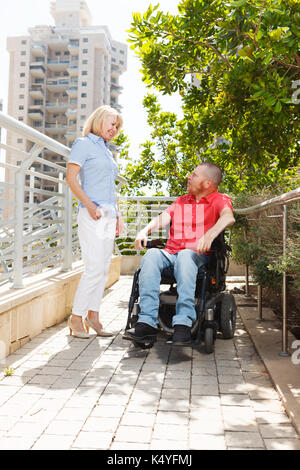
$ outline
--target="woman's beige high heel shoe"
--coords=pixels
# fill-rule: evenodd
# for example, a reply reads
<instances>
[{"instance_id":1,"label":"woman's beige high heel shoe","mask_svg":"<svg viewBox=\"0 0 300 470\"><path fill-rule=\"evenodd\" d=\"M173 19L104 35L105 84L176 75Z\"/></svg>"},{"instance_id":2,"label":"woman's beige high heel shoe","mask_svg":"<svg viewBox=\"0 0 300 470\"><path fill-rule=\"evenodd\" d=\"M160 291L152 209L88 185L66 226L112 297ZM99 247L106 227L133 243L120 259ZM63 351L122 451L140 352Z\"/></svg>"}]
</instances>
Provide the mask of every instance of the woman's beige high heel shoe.
<instances>
[{"instance_id":1,"label":"woman's beige high heel shoe","mask_svg":"<svg viewBox=\"0 0 300 470\"><path fill-rule=\"evenodd\" d=\"M72 323L71 318L70 316L68 320L68 324L70 331L70 335L74 335L72 336L85 339L88 339L89 337L89 336L88 332L86 332L78 331L74 329Z\"/></svg>"},{"instance_id":2,"label":"woman's beige high heel shoe","mask_svg":"<svg viewBox=\"0 0 300 470\"><path fill-rule=\"evenodd\" d=\"M114 333L108 332L103 329L104 328L99 329L96 325L95 326L87 316L84 321L85 321L86 328L89 333L89 328L91 328L95 330L98 336L107 337L115 336L114 335Z\"/></svg>"}]
</instances>

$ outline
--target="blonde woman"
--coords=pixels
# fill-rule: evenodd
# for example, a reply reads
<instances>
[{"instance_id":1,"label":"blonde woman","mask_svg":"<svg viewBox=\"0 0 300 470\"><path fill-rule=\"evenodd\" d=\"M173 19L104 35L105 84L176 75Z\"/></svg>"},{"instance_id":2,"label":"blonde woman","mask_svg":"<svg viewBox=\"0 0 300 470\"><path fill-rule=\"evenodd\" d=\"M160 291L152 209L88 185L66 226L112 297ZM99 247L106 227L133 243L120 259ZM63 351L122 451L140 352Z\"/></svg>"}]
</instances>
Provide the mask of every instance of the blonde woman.
<instances>
[{"instance_id":1,"label":"blonde woman","mask_svg":"<svg viewBox=\"0 0 300 470\"><path fill-rule=\"evenodd\" d=\"M118 135L122 124L122 118L116 110L108 106L101 106L94 111L85 124L83 131L83 137L76 140L72 147L67 169L66 181L79 202L78 221L78 234L85 268L76 292L72 313L68 323L71 335L82 338L88 338L89 327L93 328L99 336L112 336L113 333L105 332L99 320L99 309L107 279L114 243L114 239L122 230L122 222L119 216L115 187L115 183L118 173L118 167L108 147L108 142ZM80 175L81 185L77 180L78 175Z\"/></svg>"}]
</instances>

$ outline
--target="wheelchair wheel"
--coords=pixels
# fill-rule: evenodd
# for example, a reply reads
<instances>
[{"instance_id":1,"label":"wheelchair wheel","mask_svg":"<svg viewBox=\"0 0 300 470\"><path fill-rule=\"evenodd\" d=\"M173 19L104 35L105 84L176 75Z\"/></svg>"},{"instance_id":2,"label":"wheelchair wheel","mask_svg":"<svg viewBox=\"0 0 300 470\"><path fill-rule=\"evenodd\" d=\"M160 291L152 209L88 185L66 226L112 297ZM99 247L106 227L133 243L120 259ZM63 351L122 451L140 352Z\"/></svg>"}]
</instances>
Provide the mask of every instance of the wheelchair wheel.
<instances>
[{"instance_id":1,"label":"wheelchair wheel","mask_svg":"<svg viewBox=\"0 0 300 470\"><path fill-rule=\"evenodd\" d=\"M213 328L206 328L204 334L204 339L205 349L208 354L209 354L213 353L214 349L214 332Z\"/></svg>"},{"instance_id":2,"label":"wheelchair wheel","mask_svg":"<svg viewBox=\"0 0 300 470\"><path fill-rule=\"evenodd\" d=\"M233 294L228 294L223 297L221 305L220 326L220 330L222 333L224 339L230 339L234 337L235 328L236 324L236 309L237 311L235 300Z\"/></svg>"}]
</instances>

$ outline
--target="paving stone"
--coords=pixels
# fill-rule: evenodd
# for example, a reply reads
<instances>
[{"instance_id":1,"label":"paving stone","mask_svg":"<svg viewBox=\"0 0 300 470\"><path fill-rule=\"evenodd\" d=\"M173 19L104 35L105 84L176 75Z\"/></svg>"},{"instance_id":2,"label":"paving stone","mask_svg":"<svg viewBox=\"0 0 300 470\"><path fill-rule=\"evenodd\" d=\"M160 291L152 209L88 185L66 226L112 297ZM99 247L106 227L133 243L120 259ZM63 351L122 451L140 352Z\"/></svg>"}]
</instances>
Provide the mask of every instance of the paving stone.
<instances>
[{"instance_id":1,"label":"paving stone","mask_svg":"<svg viewBox=\"0 0 300 470\"><path fill-rule=\"evenodd\" d=\"M255 418L255 413L251 407L227 406L223 406L222 410L224 422L224 427L226 431L243 431L245 432L247 431L258 432L257 425Z\"/></svg>"},{"instance_id":2,"label":"paving stone","mask_svg":"<svg viewBox=\"0 0 300 470\"><path fill-rule=\"evenodd\" d=\"M93 449L106 450L110 447L113 437L114 433L102 432L103 431L91 432L81 431L73 443L71 448L86 449Z\"/></svg>"},{"instance_id":3,"label":"paving stone","mask_svg":"<svg viewBox=\"0 0 300 470\"><path fill-rule=\"evenodd\" d=\"M125 426L121 425L116 432L115 441L128 442L146 443L150 443L152 431L152 427L132 426Z\"/></svg>"},{"instance_id":4,"label":"paving stone","mask_svg":"<svg viewBox=\"0 0 300 470\"><path fill-rule=\"evenodd\" d=\"M149 448L152 450L174 450L178 451L180 447L180 450L187 450L189 449L187 441L181 441L179 447L178 441L174 440L170 440L164 439L163 440L159 439L152 439Z\"/></svg>"},{"instance_id":5,"label":"paving stone","mask_svg":"<svg viewBox=\"0 0 300 470\"><path fill-rule=\"evenodd\" d=\"M187 441L188 435L188 426L180 425L180 426L173 424L168 424L156 423L154 427L153 432L152 438L155 439L161 439L165 440L167 437L167 440L175 440L180 442L183 441Z\"/></svg>"},{"instance_id":6,"label":"paving stone","mask_svg":"<svg viewBox=\"0 0 300 470\"><path fill-rule=\"evenodd\" d=\"M220 396L221 400L221 404L224 406L230 406L234 405L243 406L251 406L252 404L251 400L249 399L248 395L244 394L238 395L240 394L221 394Z\"/></svg>"},{"instance_id":7,"label":"paving stone","mask_svg":"<svg viewBox=\"0 0 300 470\"><path fill-rule=\"evenodd\" d=\"M231 432L227 431L225 434L226 444L231 447L248 448L264 448L264 443L259 433L257 432Z\"/></svg>"},{"instance_id":8,"label":"paving stone","mask_svg":"<svg viewBox=\"0 0 300 470\"><path fill-rule=\"evenodd\" d=\"M209 396L207 395L219 396L219 388L217 383L215 384L192 384L191 391L191 396L200 395Z\"/></svg>"},{"instance_id":9,"label":"paving stone","mask_svg":"<svg viewBox=\"0 0 300 470\"><path fill-rule=\"evenodd\" d=\"M274 424L261 424L259 425L259 429L263 438L279 438L283 437L288 438L296 438L298 437L296 432L294 428L291 424L280 424L276 423L276 424L272 423Z\"/></svg>"},{"instance_id":10,"label":"paving stone","mask_svg":"<svg viewBox=\"0 0 300 470\"><path fill-rule=\"evenodd\" d=\"M82 428L82 431L94 432L94 431L109 432L115 432L118 426L120 420L117 416L117 418L107 417L89 417L84 424Z\"/></svg>"},{"instance_id":11,"label":"paving stone","mask_svg":"<svg viewBox=\"0 0 300 470\"><path fill-rule=\"evenodd\" d=\"M289 417L285 413L281 413L265 412L255 411L256 420L258 424L277 424L290 423Z\"/></svg>"},{"instance_id":12,"label":"paving stone","mask_svg":"<svg viewBox=\"0 0 300 470\"><path fill-rule=\"evenodd\" d=\"M169 399L161 399L159 403L158 409L162 411L170 411L187 412L189 408L189 400L185 399L171 399L167 398Z\"/></svg>"},{"instance_id":13,"label":"paving stone","mask_svg":"<svg viewBox=\"0 0 300 470\"><path fill-rule=\"evenodd\" d=\"M279 438L273 439L275 438L269 439L264 439L264 442L266 446L267 450L300 450L300 442L298 438L296 439L287 438L283 437L284 438Z\"/></svg>"},{"instance_id":14,"label":"paving stone","mask_svg":"<svg viewBox=\"0 0 300 470\"><path fill-rule=\"evenodd\" d=\"M192 434L190 435L189 444L189 448L193 450L226 450L226 446L224 436L219 435L199 434Z\"/></svg>"},{"instance_id":15,"label":"paving stone","mask_svg":"<svg viewBox=\"0 0 300 470\"><path fill-rule=\"evenodd\" d=\"M157 413L156 418L156 423L167 424L187 425L189 420L189 416L187 412L183 412L163 411L159 410Z\"/></svg>"},{"instance_id":16,"label":"paving stone","mask_svg":"<svg viewBox=\"0 0 300 470\"><path fill-rule=\"evenodd\" d=\"M66 436L70 435L75 437L79 432L81 429L83 425L83 420L72 420L74 421L66 420L53 420L49 425L45 431L45 434L50 434Z\"/></svg>"},{"instance_id":17,"label":"paving stone","mask_svg":"<svg viewBox=\"0 0 300 470\"><path fill-rule=\"evenodd\" d=\"M212 408L216 408L220 407L220 397L218 396L204 396L206 395L201 396L193 395L191 398L191 408L197 408L201 407Z\"/></svg>"},{"instance_id":18,"label":"paving stone","mask_svg":"<svg viewBox=\"0 0 300 470\"><path fill-rule=\"evenodd\" d=\"M152 427L153 425L156 417L156 413L148 413L128 412L124 413L124 414L122 418L121 425L128 426L133 426Z\"/></svg>"}]
</instances>

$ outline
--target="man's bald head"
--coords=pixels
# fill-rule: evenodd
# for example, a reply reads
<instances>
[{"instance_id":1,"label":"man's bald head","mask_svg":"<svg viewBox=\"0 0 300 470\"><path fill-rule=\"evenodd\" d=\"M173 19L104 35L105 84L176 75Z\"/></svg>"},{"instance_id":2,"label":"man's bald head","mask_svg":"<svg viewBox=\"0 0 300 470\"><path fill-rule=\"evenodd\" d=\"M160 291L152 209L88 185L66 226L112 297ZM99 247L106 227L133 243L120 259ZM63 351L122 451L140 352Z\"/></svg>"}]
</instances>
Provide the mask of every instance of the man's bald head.
<instances>
[{"instance_id":1,"label":"man's bald head","mask_svg":"<svg viewBox=\"0 0 300 470\"><path fill-rule=\"evenodd\" d=\"M199 165L198 166L197 168L201 169L201 170L207 179L211 181L215 187L218 187L222 180L222 174L221 170L218 165L215 164L210 162L204 162Z\"/></svg>"}]
</instances>

